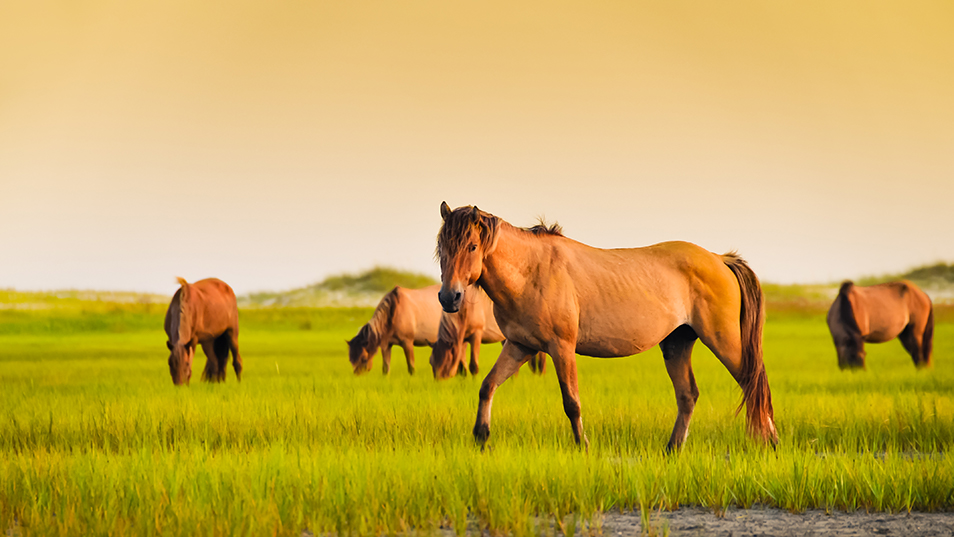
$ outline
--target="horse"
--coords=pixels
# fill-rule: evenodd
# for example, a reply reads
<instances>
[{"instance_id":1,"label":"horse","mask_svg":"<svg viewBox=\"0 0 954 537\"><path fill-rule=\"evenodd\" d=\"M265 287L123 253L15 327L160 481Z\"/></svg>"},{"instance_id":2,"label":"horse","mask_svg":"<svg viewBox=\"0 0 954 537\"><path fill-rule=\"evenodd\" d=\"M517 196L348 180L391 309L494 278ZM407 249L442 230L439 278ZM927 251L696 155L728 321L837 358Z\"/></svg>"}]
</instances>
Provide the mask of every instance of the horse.
<instances>
[{"instance_id":1,"label":"horse","mask_svg":"<svg viewBox=\"0 0 954 537\"><path fill-rule=\"evenodd\" d=\"M934 323L932 302L926 293L907 279L870 286L858 286L850 281L843 282L835 299L827 314L827 322L836 348L839 368L866 368L864 343L882 343L898 338L907 352L911 355L915 366L919 368L931 365Z\"/></svg>"},{"instance_id":2,"label":"horse","mask_svg":"<svg viewBox=\"0 0 954 537\"><path fill-rule=\"evenodd\" d=\"M202 381L221 382L225 380L228 358L231 351L236 378L240 381L243 364L238 345L238 310L234 291L224 282L216 278L202 279L190 285L184 278L177 278L180 287L173 296L165 317L165 330L167 334L167 347L171 353L168 363L174 385L189 384L192 374L192 364L196 343L201 344L207 360L202 376Z\"/></svg>"},{"instance_id":3,"label":"horse","mask_svg":"<svg viewBox=\"0 0 954 537\"><path fill-rule=\"evenodd\" d=\"M432 352L429 362L432 367L435 379L444 379L452 377L459 373L466 374L463 358L465 343L470 343L470 353L469 372L475 376L479 370L479 351L481 343L496 343L504 340L493 313L493 304L487 294L475 285L467 291L468 299L462 300L460 310L456 313L442 312L437 340L432 346ZM538 353L528 363L532 371L541 375L545 373L546 357L544 353Z\"/></svg>"},{"instance_id":4,"label":"horse","mask_svg":"<svg viewBox=\"0 0 954 537\"><path fill-rule=\"evenodd\" d=\"M443 281L438 299L446 313L459 310L467 286L477 283L493 300L495 317L506 340L497 362L482 382L473 436L482 448L489 438L492 400L495 390L538 350L550 354L561 388L564 409L577 444L589 447L582 425L575 354L597 357L619 357L637 354L659 343L675 392L678 414L666 451L679 449L687 437L689 424L699 393L691 366L691 350L697 338L713 352L742 388L743 400L736 412L745 407L748 433L773 445L778 441L769 385L762 358L763 296L758 278L745 261L734 252L719 256L689 242L667 242L641 248L597 249L565 237L559 225L518 228L472 205L451 210L445 202L441 205L442 224L436 241Z\"/></svg>"},{"instance_id":5,"label":"horse","mask_svg":"<svg viewBox=\"0 0 954 537\"><path fill-rule=\"evenodd\" d=\"M356 375L371 371L373 358L380 347L383 360L383 373L387 375L390 371L391 347L396 344L404 350L409 374L415 374L414 346L425 346L437 340L442 308L435 297L441 285L435 285L420 289L411 289L396 287L387 293L378 304L370 320L362 327L354 338L345 341L349 347L349 360Z\"/></svg>"}]
</instances>

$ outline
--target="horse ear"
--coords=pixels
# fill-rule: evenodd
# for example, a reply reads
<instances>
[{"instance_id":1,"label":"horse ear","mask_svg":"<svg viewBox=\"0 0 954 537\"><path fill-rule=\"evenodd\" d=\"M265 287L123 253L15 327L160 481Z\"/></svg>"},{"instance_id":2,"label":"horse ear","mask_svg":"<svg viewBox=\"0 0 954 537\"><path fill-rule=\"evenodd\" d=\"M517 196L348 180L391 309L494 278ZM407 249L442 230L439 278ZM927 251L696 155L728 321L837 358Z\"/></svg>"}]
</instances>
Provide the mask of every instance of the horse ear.
<instances>
[{"instance_id":1,"label":"horse ear","mask_svg":"<svg viewBox=\"0 0 954 537\"><path fill-rule=\"evenodd\" d=\"M480 212L479 208L475 205L472 209L472 213L474 217L479 217L480 213Z\"/></svg>"},{"instance_id":2,"label":"horse ear","mask_svg":"<svg viewBox=\"0 0 954 537\"><path fill-rule=\"evenodd\" d=\"M352 340L346 339L344 340L346 344L350 345Z\"/></svg>"},{"instance_id":3,"label":"horse ear","mask_svg":"<svg viewBox=\"0 0 954 537\"><path fill-rule=\"evenodd\" d=\"M451 212L451 210L445 200L441 205L440 208L441 215L443 220L445 220L450 216Z\"/></svg>"}]
</instances>

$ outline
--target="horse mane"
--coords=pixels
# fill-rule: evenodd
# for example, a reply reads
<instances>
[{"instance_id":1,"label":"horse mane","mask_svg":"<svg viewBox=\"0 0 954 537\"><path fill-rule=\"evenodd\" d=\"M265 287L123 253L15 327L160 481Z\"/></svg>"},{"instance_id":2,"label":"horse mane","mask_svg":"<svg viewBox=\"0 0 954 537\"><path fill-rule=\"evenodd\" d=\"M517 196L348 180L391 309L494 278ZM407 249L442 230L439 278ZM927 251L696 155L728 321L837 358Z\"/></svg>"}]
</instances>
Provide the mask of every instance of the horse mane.
<instances>
[{"instance_id":1,"label":"horse mane","mask_svg":"<svg viewBox=\"0 0 954 537\"><path fill-rule=\"evenodd\" d=\"M528 228L518 228L524 231L537 235L541 235L564 236L562 226L556 222L548 225L543 217L540 217L537 224Z\"/></svg>"},{"instance_id":2,"label":"horse mane","mask_svg":"<svg viewBox=\"0 0 954 537\"><path fill-rule=\"evenodd\" d=\"M502 223L507 224L504 220L479 209L475 206L464 206L453 210L445 219L438 234L435 257L440 258L441 252L450 253L456 252L467 238L468 231L476 228L481 236L481 243L486 247L493 244ZM536 235L563 236L563 229L558 223L548 224L540 217L538 224L528 228L513 228Z\"/></svg>"},{"instance_id":3,"label":"horse mane","mask_svg":"<svg viewBox=\"0 0 954 537\"><path fill-rule=\"evenodd\" d=\"M499 230L500 224L503 220L474 206L465 206L452 210L444 220L437 237L437 247L434 255L439 259L442 252L449 253L456 252L467 238L468 232L472 229L477 229L480 235L482 244L486 246L493 243Z\"/></svg>"},{"instance_id":4,"label":"horse mane","mask_svg":"<svg viewBox=\"0 0 954 537\"><path fill-rule=\"evenodd\" d=\"M177 281L180 285L180 289L177 290L173 298L173 302L177 302L177 307L170 309L173 333L175 333L179 343L182 343L183 335L181 332L184 324L187 329L191 330L191 313L188 307L189 305L190 291L189 284L183 277L176 277Z\"/></svg>"},{"instance_id":5,"label":"horse mane","mask_svg":"<svg viewBox=\"0 0 954 537\"><path fill-rule=\"evenodd\" d=\"M370 320L360 329L358 333L352 341L360 345L364 348L370 349L375 348L379 345L384 334L392 325L398 299L398 287L395 287L384 296L377 306Z\"/></svg>"},{"instance_id":6,"label":"horse mane","mask_svg":"<svg viewBox=\"0 0 954 537\"><path fill-rule=\"evenodd\" d=\"M839 320L843 327L850 337L850 344L856 348L860 349L863 345L863 340L848 294L854 284L851 280L846 280L841 285L836 299L839 303L840 316Z\"/></svg>"}]
</instances>

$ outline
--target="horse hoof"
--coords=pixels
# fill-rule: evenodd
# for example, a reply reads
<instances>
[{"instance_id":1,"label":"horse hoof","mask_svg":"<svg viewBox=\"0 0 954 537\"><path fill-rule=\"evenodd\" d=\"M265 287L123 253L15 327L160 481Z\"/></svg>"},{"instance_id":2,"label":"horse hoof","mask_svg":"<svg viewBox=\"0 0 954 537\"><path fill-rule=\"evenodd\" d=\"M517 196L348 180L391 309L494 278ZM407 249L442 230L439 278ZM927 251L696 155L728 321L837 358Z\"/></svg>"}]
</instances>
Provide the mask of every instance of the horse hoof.
<instances>
[{"instance_id":1,"label":"horse hoof","mask_svg":"<svg viewBox=\"0 0 954 537\"><path fill-rule=\"evenodd\" d=\"M476 442L483 448L490 436L490 432L489 425L484 423L480 423L474 426L473 434Z\"/></svg>"}]
</instances>

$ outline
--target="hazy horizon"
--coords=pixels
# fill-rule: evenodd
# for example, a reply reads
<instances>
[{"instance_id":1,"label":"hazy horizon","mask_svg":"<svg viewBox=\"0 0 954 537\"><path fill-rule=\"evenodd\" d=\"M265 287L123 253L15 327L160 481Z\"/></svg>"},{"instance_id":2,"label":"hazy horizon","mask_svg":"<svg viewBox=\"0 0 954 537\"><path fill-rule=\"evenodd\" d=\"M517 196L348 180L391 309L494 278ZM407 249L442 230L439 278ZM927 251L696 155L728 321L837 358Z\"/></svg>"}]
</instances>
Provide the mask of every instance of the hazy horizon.
<instances>
[{"instance_id":1,"label":"hazy horizon","mask_svg":"<svg viewBox=\"0 0 954 537\"><path fill-rule=\"evenodd\" d=\"M177 275L192 280L217 275L242 293L303 287L331 275L385 265L440 276L433 252L442 200L454 207L472 204L523 227L542 216L561 223L568 237L599 247L636 247L667 240L689 240L717 253L736 248L765 282L808 283L900 272L923 264L954 261L954 31L954 4L872 2L732 3L655 2L454 4L432 1L381 3L133 2L99 0L75 3L15 0L0 5L0 286L21 289L93 289L172 293Z\"/></svg>"}]
</instances>

